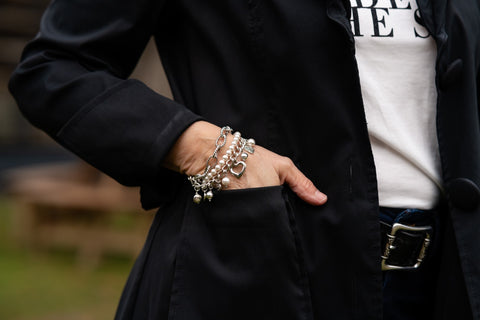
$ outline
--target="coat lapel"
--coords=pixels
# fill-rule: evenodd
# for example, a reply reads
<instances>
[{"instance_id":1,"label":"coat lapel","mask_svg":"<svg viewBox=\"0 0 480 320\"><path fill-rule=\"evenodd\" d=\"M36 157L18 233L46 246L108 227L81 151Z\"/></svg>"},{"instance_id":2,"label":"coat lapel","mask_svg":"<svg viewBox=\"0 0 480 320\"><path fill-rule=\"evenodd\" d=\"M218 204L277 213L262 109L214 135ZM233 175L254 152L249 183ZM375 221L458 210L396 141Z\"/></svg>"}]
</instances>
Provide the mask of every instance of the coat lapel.
<instances>
[{"instance_id":1,"label":"coat lapel","mask_svg":"<svg viewBox=\"0 0 480 320\"><path fill-rule=\"evenodd\" d=\"M426 27L435 39L437 43L437 48L439 49L443 47L447 40L448 36L445 29L446 14L446 10L447 0L417 0L417 2L421 15Z\"/></svg>"},{"instance_id":2,"label":"coat lapel","mask_svg":"<svg viewBox=\"0 0 480 320\"><path fill-rule=\"evenodd\" d=\"M349 20L351 12L350 0L327 0L327 16L336 23L339 24L346 33L350 42L353 44L354 42L354 38L353 34L351 30L351 25Z\"/></svg>"}]
</instances>

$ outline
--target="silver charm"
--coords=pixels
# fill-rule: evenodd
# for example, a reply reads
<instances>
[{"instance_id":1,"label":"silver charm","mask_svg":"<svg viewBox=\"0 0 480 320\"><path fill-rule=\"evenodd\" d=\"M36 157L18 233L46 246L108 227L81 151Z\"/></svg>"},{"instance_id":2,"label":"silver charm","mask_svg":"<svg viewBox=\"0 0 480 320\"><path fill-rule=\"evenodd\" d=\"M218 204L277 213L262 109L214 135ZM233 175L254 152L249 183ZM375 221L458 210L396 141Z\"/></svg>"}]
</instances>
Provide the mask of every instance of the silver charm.
<instances>
[{"instance_id":1,"label":"silver charm","mask_svg":"<svg viewBox=\"0 0 480 320\"><path fill-rule=\"evenodd\" d=\"M193 202L197 204L199 204L202 200L202 196L197 193L196 193L193 198Z\"/></svg>"},{"instance_id":2,"label":"silver charm","mask_svg":"<svg viewBox=\"0 0 480 320\"><path fill-rule=\"evenodd\" d=\"M254 139L248 139L245 144L244 150L252 154L254 153L254 147L256 143Z\"/></svg>"},{"instance_id":3,"label":"silver charm","mask_svg":"<svg viewBox=\"0 0 480 320\"><path fill-rule=\"evenodd\" d=\"M213 193L210 189L210 191L206 192L205 197L208 201L212 201L211 200L213 197Z\"/></svg>"},{"instance_id":4,"label":"silver charm","mask_svg":"<svg viewBox=\"0 0 480 320\"><path fill-rule=\"evenodd\" d=\"M246 167L246 163L242 161L241 161L234 163L230 168L230 173L236 177L236 178L240 178L243 174L245 171ZM235 171L235 168L239 167L240 165L241 167L239 171Z\"/></svg>"}]
</instances>

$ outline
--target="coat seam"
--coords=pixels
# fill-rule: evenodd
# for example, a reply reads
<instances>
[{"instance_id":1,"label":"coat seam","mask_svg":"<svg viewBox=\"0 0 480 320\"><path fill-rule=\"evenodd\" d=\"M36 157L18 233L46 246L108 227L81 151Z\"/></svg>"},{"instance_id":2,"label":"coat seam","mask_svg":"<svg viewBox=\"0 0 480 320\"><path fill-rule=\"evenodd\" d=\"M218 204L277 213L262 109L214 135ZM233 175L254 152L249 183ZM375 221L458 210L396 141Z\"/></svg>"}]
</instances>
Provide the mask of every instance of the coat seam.
<instances>
[{"instance_id":1,"label":"coat seam","mask_svg":"<svg viewBox=\"0 0 480 320\"><path fill-rule=\"evenodd\" d=\"M146 251L143 263L140 271L135 279L135 286L138 286L141 281L143 278L145 272L146 262L147 262L150 255L152 246L155 239L158 231L165 217L164 215L160 215L160 217L158 223L156 223L155 228L153 232L150 240L145 248ZM134 293L135 303L132 305L136 306L138 298L139 290L135 290ZM160 209L158 209L156 215L157 218L158 214L158 213Z\"/></svg>"},{"instance_id":2,"label":"coat seam","mask_svg":"<svg viewBox=\"0 0 480 320\"><path fill-rule=\"evenodd\" d=\"M188 247L187 238L185 234L187 228L189 205L190 207L190 202L188 202L184 209L184 212L182 220L182 226L180 232L180 236L181 238L178 247L176 251L176 255L173 278L170 293L170 298L169 309L167 318L170 320L176 319L177 311L178 306L180 305L179 301L182 294L182 288L181 284L182 274L184 271L184 264L182 264L187 252L186 248Z\"/></svg>"}]
</instances>

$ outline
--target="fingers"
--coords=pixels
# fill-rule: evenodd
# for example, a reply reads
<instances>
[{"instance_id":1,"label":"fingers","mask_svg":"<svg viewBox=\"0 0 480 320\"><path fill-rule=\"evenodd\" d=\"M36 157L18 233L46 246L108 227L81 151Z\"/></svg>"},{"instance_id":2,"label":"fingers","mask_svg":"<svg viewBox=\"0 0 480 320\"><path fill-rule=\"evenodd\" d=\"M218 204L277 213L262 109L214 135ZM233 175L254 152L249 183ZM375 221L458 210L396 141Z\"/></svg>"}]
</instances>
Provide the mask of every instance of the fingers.
<instances>
[{"instance_id":1,"label":"fingers","mask_svg":"<svg viewBox=\"0 0 480 320\"><path fill-rule=\"evenodd\" d=\"M282 160L282 165L279 166L279 174L281 181L289 185L293 192L294 192L303 200L312 205L323 205L327 200L327 196L316 188L312 181L307 178L293 163L290 159L284 157Z\"/></svg>"}]
</instances>

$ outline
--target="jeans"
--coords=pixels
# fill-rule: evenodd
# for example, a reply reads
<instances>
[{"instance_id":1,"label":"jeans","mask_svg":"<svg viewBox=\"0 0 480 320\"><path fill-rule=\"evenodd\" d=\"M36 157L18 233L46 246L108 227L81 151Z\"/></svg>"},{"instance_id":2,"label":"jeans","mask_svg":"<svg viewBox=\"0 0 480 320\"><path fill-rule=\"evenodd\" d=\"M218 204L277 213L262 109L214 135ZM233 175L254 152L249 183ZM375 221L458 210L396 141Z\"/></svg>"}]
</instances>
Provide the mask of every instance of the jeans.
<instances>
[{"instance_id":1,"label":"jeans","mask_svg":"<svg viewBox=\"0 0 480 320\"><path fill-rule=\"evenodd\" d=\"M433 319L434 300L436 289L436 285L438 270L438 264L439 238L438 231L440 230L438 214L435 210L427 210L380 208L380 219L385 222L391 225L397 222L408 225L424 226L430 224L433 228L433 232L431 244L428 249L427 256L418 269L412 270L392 270L383 272L383 297L384 319L395 320L400 320Z\"/></svg>"}]
</instances>

